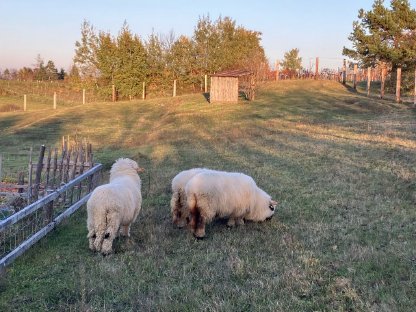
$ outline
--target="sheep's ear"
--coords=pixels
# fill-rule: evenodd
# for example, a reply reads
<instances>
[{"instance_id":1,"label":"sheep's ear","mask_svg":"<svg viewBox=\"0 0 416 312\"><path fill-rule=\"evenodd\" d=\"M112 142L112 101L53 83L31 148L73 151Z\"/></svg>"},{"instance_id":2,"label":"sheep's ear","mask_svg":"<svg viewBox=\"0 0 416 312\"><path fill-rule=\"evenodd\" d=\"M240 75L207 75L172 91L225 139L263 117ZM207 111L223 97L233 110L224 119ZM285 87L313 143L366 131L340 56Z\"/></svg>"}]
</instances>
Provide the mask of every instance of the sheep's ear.
<instances>
[{"instance_id":1,"label":"sheep's ear","mask_svg":"<svg viewBox=\"0 0 416 312\"><path fill-rule=\"evenodd\" d=\"M135 170L139 173L145 172L145 169L141 167L139 167Z\"/></svg>"}]
</instances>

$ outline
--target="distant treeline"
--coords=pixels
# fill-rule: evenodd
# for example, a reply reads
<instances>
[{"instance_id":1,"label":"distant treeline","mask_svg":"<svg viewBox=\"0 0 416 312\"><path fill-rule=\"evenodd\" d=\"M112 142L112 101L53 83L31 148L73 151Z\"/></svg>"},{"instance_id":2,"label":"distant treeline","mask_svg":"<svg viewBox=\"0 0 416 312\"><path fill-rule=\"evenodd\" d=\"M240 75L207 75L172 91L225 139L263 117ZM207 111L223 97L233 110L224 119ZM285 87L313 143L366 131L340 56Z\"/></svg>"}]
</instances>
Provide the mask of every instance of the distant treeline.
<instances>
[{"instance_id":1,"label":"distant treeline","mask_svg":"<svg viewBox=\"0 0 416 312\"><path fill-rule=\"evenodd\" d=\"M214 73L222 70L242 68L253 70L260 77L268 68L264 50L260 43L261 39L261 32L248 30L241 26L237 26L235 21L228 17L217 19L214 23L207 15L198 20L192 38L183 35L176 37L172 32L167 35L159 35L152 33L145 41L132 32L126 22L122 27L117 36L113 36L109 32L101 31L97 32L89 22L84 21L81 28L81 39L76 42L74 65L69 74L69 79L74 82L78 80L91 81L110 93L112 85L116 87L119 97L136 97L142 94L143 82L161 87L171 85L173 80L177 79L182 85L199 89L204 75Z\"/></svg>"},{"instance_id":2,"label":"distant treeline","mask_svg":"<svg viewBox=\"0 0 416 312\"><path fill-rule=\"evenodd\" d=\"M72 65L68 73L63 69L57 70L54 63L50 60L45 64L40 55L37 56L35 68L24 67L18 70L5 69L0 75L1 79L35 80L42 81L64 80L74 85L84 85L96 86L100 93L111 94L113 84L120 98L129 98L141 96L143 89L143 81L150 88L154 87L163 88L171 87L174 78L183 87L199 90L205 76L222 70L241 69L252 70L258 79L264 78L269 73L269 67L261 41L261 33L238 26L234 20L228 17L220 17L213 22L209 16L201 16L198 21L192 36L188 37L183 35L177 36L171 31L168 35L151 33L147 39L142 39L139 35L132 33L126 21L116 37L106 31L97 30L88 21L84 21L81 27L81 37L75 44L75 54Z\"/></svg>"}]
</instances>

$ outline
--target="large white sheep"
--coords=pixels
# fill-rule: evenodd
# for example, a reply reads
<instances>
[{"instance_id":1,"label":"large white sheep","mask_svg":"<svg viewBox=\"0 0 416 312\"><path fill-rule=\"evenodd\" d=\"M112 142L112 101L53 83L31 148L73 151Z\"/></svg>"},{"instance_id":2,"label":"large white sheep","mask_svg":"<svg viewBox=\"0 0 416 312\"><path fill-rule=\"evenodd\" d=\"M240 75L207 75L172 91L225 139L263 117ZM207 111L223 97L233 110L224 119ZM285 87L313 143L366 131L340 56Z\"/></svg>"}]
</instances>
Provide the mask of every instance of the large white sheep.
<instances>
[{"instance_id":1,"label":"large white sheep","mask_svg":"<svg viewBox=\"0 0 416 312\"><path fill-rule=\"evenodd\" d=\"M214 217L229 218L228 225L240 224L244 224L244 220L249 220L259 222L272 217L277 204L269 195L257 186L254 180L250 177L241 173L237 173L214 171L208 171L199 173L190 179L185 187L186 200L189 211L189 225L192 232L197 238L201 238L205 236L205 225L213 220Z\"/></svg>"},{"instance_id":2,"label":"large white sheep","mask_svg":"<svg viewBox=\"0 0 416 312\"><path fill-rule=\"evenodd\" d=\"M181 228L185 226L187 222L186 219L188 216L189 212L186 206L186 202L184 189L187 182L194 176L199 173L210 170L203 168L195 168L191 169L182 171L175 176L172 181L171 187L172 191L172 196L170 204L171 207L172 221L174 224Z\"/></svg>"},{"instance_id":3,"label":"large white sheep","mask_svg":"<svg viewBox=\"0 0 416 312\"><path fill-rule=\"evenodd\" d=\"M119 231L122 236L130 236L130 226L136 219L140 211L142 202L141 189L141 180L138 173L143 171L134 160L126 158L119 158L112 166L110 173L110 179L109 183L97 187L93 192L87 203L87 210L88 216L87 220L89 247L91 250L100 252L105 255L112 252L112 244Z\"/></svg>"}]
</instances>

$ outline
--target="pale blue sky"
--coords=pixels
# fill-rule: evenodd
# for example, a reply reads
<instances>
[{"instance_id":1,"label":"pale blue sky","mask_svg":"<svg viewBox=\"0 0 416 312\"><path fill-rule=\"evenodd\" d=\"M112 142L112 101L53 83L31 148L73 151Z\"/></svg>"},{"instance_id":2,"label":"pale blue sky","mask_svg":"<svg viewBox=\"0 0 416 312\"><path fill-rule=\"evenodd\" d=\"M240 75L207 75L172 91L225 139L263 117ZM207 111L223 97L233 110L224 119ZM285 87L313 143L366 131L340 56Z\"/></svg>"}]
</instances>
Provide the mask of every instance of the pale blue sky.
<instances>
[{"instance_id":1,"label":"pale blue sky","mask_svg":"<svg viewBox=\"0 0 416 312\"><path fill-rule=\"evenodd\" d=\"M318 55L322 66L335 68L342 65L342 46L350 46L348 37L352 30L352 22L357 19L358 9L363 8L367 10L371 8L373 0L352 0L344 1L318 0L314 1L302 0L293 1L287 0L263 1L212 0L208 1L188 0L161 1L157 0L140 1L126 0L74 0L70 1L50 0L0 0L0 70L34 65L38 53L46 61L51 59L58 68L62 67L66 70L71 66L76 41L80 39L80 27L85 18L98 30L109 31L116 35L126 19L132 31L145 40L151 32L166 34L173 30L175 34L192 36L194 28L200 16L209 14L212 20L216 20L219 16L229 16L245 28L262 32L262 44L271 63L282 58L285 52L293 48L298 48L306 66ZM416 0L410 1L414 8Z\"/></svg>"}]
</instances>

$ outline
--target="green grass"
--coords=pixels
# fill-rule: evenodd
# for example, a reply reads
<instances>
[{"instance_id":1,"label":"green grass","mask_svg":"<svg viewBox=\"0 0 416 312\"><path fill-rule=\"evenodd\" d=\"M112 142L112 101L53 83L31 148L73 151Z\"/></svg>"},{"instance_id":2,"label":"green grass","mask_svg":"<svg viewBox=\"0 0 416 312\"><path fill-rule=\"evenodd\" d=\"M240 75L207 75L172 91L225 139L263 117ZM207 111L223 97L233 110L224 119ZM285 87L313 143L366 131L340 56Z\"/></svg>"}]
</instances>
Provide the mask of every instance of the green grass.
<instances>
[{"instance_id":1,"label":"green grass","mask_svg":"<svg viewBox=\"0 0 416 312\"><path fill-rule=\"evenodd\" d=\"M85 208L11 265L0 285L0 311L64 310L107 311L155 310L160 311L335 311L412 311L416 303L416 129L415 112L407 105L370 98L351 92L338 83L326 81L283 81L262 86L255 102L240 102L236 104L209 104L199 95L141 101L89 104L82 107L67 107L52 111L6 112L0 114L0 147L7 153L26 145L59 144L61 136L75 133L90 140L95 148L95 158L109 168L115 159L122 156L133 158L147 170L142 177L143 209L132 229L132 239L117 239L114 254L106 258L88 251ZM207 239L198 241L185 229L177 229L171 224L169 209L171 179L181 170L198 166L230 171L240 171L252 176L260 186L280 202L275 219L261 224L250 223L230 229L220 220L207 226Z\"/></svg>"}]
</instances>

